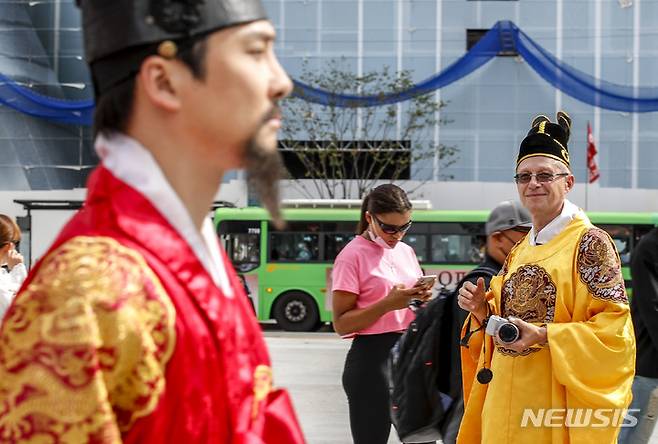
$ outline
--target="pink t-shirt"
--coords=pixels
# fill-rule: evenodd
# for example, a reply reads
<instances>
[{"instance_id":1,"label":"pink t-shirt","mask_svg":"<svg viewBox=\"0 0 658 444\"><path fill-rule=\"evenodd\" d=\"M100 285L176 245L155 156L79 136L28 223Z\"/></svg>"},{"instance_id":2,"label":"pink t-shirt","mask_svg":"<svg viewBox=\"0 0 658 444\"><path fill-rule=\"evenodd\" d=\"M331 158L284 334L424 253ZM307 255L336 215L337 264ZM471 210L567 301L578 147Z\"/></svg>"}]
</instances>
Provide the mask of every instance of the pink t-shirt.
<instances>
[{"instance_id":1,"label":"pink t-shirt","mask_svg":"<svg viewBox=\"0 0 658 444\"><path fill-rule=\"evenodd\" d=\"M361 236L357 236L341 250L336 258L332 272L332 291L339 290L357 294L356 308L364 308L384 298L395 284L402 284L407 288L413 286L422 272L414 251L409 245L400 242L392 249L386 249ZM404 331L414 318L414 313L408 308L387 312L372 325L354 334L374 334Z\"/></svg>"}]
</instances>

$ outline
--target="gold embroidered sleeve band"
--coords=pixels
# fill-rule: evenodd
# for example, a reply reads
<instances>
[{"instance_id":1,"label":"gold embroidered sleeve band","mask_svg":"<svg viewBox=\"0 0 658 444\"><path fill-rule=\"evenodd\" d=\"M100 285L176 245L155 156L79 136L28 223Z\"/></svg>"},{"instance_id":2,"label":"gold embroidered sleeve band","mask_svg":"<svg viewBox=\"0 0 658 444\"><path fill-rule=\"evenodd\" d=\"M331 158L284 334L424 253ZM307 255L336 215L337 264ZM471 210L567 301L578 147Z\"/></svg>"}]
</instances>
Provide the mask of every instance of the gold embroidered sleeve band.
<instances>
[{"instance_id":1,"label":"gold embroidered sleeve band","mask_svg":"<svg viewBox=\"0 0 658 444\"><path fill-rule=\"evenodd\" d=\"M582 236L578 249L577 267L581 281L586 285L593 297L607 301L628 304L628 300L624 285L620 261L612 240L602 229L592 228Z\"/></svg>"},{"instance_id":2,"label":"gold embroidered sleeve band","mask_svg":"<svg viewBox=\"0 0 658 444\"><path fill-rule=\"evenodd\" d=\"M90 441L108 443L121 442L120 433L129 429L136 419L153 411L165 387L165 366L173 351L175 342L175 317L174 308L156 276L140 255L109 238L93 237L75 237L48 256L27 288L19 295L4 324L0 337L0 442L45 442L78 443Z\"/></svg>"}]
</instances>

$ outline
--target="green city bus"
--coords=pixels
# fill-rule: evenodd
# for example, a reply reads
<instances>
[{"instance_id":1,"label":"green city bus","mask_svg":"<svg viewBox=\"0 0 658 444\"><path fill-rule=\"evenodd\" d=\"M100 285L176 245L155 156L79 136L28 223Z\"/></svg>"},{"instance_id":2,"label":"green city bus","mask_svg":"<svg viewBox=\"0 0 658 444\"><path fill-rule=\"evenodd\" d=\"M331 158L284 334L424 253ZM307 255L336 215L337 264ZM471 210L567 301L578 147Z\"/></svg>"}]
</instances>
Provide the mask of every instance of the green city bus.
<instances>
[{"instance_id":1,"label":"green city bus","mask_svg":"<svg viewBox=\"0 0 658 444\"><path fill-rule=\"evenodd\" d=\"M218 234L230 259L243 280L259 320L275 319L285 331L310 331L331 320L331 274L332 264L337 254L354 236L360 212L355 204L353 208L288 208L283 210L287 225L284 230L277 230L269 221L268 213L260 207L234 208L218 208L215 212L215 222ZM456 285L466 271L473 268L482 258L485 242L484 225L489 211L450 211L415 209L413 213L413 225L402 241L412 246L426 274L436 274L440 285L448 287ZM628 264L633 247L644 234L658 224L658 213L593 213L587 213L594 224L606 230L615 241L623 264L623 272L627 287L631 288Z\"/></svg>"}]
</instances>

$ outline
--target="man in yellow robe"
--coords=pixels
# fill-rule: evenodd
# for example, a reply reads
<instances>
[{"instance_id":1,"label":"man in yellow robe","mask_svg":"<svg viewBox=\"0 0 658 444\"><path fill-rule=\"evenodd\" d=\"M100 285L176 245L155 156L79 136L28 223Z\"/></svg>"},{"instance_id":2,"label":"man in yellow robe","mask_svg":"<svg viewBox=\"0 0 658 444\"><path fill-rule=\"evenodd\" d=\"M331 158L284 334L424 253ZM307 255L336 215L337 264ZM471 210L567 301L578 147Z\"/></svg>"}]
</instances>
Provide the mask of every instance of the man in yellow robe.
<instances>
[{"instance_id":1,"label":"man in yellow robe","mask_svg":"<svg viewBox=\"0 0 658 444\"><path fill-rule=\"evenodd\" d=\"M618 254L611 238L602 230L594 226L580 209L566 199L567 193L573 188L574 178L570 170L567 144L572 120L564 113L558 112L558 123L551 123L546 116L538 116L520 147L515 176L520 199L532 215L533 229L511 251L500 273L491 282L490 291L485 293L483 282L465 283L459 292L459 305L470 313L462 331L469 345L461 349L465 403L465 412L458 438L458 443L615 443L621 426L632 426L636 421L624 411L630 403L635 351L633 328ZM505 343L500 331L494 332L492 314L506 318L519 328L519 339Z\"/></svg>"}]
</instances>

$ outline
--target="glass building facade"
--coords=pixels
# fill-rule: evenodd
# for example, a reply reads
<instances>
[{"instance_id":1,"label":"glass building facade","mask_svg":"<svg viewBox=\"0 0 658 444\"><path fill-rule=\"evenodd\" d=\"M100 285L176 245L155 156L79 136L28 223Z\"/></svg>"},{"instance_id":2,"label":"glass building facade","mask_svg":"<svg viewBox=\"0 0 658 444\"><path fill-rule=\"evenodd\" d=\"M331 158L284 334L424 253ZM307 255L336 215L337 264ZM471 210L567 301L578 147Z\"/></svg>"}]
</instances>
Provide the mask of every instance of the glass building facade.
<instances>
[{"instance_id":1,"label":"glass building facade","mask_svg":"<svg viewBox=\"0 0 658 444\"><path fill-rule=\"evenodd\" d=\"M387 66L394 70L411 70L415 81L421 81L445 68L466 53L467 31L487 29L500 20L511 20L540 45L570 65L603 80L628 86L658 86L658 0L263 0L278 33L276 51L291 76L297 79L305 68L321 70L334 58L356 73L366 73ZM442 171L436 161L412 166L412 178L441 178L449 176L458 181L510 182L517 148L535 114L542 113L553 116L558 109L567 110L574 122L570 145L572 164L578 180L585 178L587 122L591 122L597 144L601 187L658 189L658 113L631 114L595 108L561 93L543 80L520 57L497 57L469 76L434 93L437 99L447 103L440 116L450 123L435 127L428 138L458 148L457 161ZM58 97L85 98L90 96L88 75L83 61L79 17L73 1L40 0L30 1L0 0L0 72ZM48 123L0 106L0 189L52 189L82 186L89 169L97 161L91 149L89 129Z\"/></svg>"},{"instance_id":2,"label":"glass building facade","mask_svg":"<svg viewBox=\"0 0 658 444\"><path fill-rule=\"evenodd\" d=\"M53 97L76 100L89 98L93 95L83 55L79 13L73 1L38 0L30 1L0 0L0 73L39 93ZM88 173L98 161L91 147L91 128L69 125L61 125L24 115L0 104L0 190L38 190L67 189L84 187Z\"/></svg>"}]
</instances>

